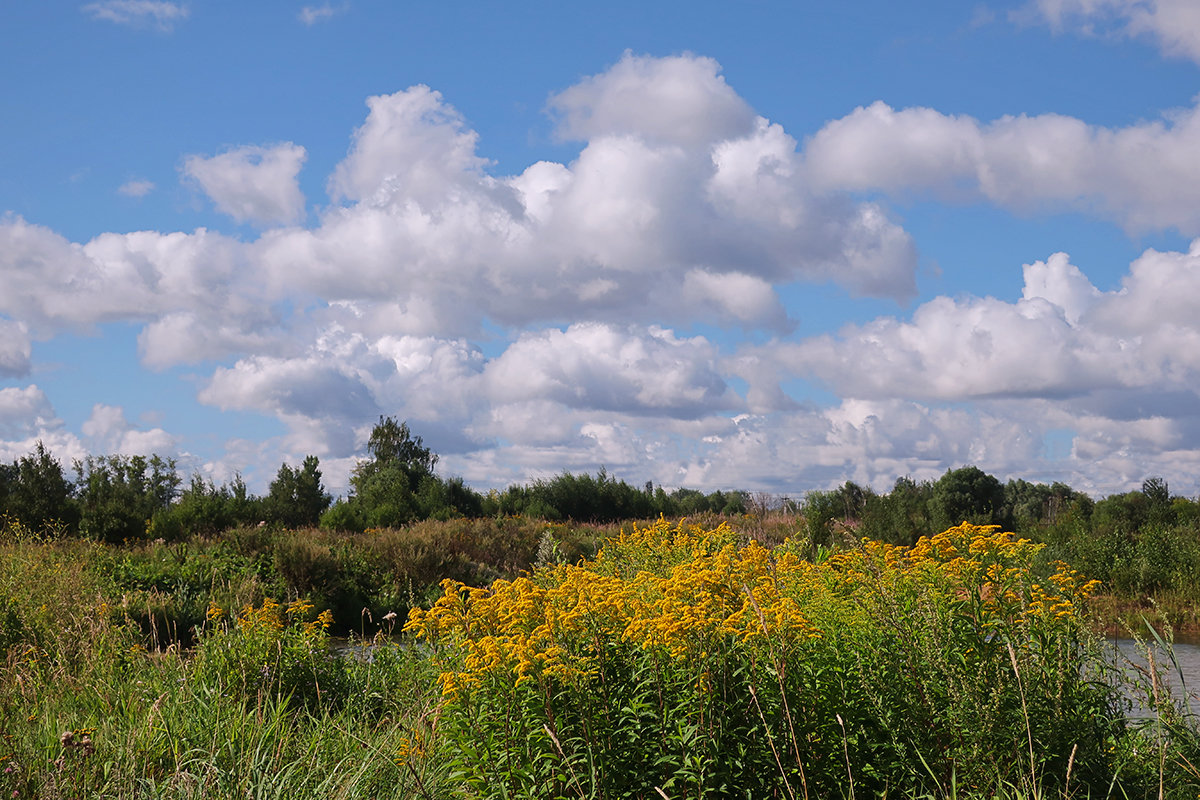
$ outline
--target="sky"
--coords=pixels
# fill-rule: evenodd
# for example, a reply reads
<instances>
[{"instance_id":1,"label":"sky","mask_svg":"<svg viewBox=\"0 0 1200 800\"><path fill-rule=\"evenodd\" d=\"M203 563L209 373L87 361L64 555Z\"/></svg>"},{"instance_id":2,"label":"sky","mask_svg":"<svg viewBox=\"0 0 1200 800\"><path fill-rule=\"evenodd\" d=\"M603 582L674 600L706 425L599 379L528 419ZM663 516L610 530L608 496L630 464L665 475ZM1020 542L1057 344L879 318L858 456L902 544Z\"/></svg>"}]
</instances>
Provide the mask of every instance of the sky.
<instances>
[{"instance_id":1,"label":"sky","mask_svg":"<svg viewBox=\"0 0 1200 800\"><path fill-rule=\"evenodd\" d=\"M1200 6L1192 0L895 0L581 3L346 0L322 3L215 0L40 0L0 8L0 461L13 461L42 441L65 466L90 454L159 454L219 484L237 475L262 492L282 464L318 455L327 489L342 495L374 424L385 414L405 421L441 458L438 471L483 489L598 468L636 485L763 491L795 497L851 480L886 492L899 476L928 480L970 463L1004 480L1059 481L1101 497L1161 475L1178 495L1200 494Z\"/></svg>"}]
</instances>

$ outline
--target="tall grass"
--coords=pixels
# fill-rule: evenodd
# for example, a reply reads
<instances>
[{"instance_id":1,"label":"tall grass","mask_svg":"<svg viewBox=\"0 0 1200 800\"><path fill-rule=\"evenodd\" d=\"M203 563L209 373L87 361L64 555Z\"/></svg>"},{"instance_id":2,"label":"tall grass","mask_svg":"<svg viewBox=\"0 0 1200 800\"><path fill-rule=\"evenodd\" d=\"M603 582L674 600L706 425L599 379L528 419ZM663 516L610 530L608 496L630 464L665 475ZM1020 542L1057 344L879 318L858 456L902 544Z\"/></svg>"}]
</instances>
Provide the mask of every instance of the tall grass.
<instances>
[{"instance_id":1,"label":"tall grass","mask_svg":"<svg viewBox=\"0 0 1200 800\"><path fill-rule=\"evenodd\" d=\"M1166 735L1127 724L1097 641L1087 630L1081 608L1093 587L1061 563L1038 573L1038 547L987 527L961 526L905 549L871 542L814 563L798 558L790 542L769 551L753 543L742 546L726 526L708 531L662 522L612 541L594 562L543 568L524 578L478 590L450 582L432 610L413 614L408 628L435 641L453 643L442 666L443 736L453 775L480 797L820 797L882 794L985 797L1001 791L1027 795L1154 796L1161 778L1177 788L1189 785L1189 726Z\"/></svg>"},{"instance_id":2,"label":"tall grass","mask_svg":"<svg viewBox=\"0 0 1200 800\"><path fill-rule=\"evenodd\" d=\"M1139 723L1124 717L1118 681L1085 623L1086 582L1065 566L1044 563L1044 552L989 528L959 527L907 549L868 543L832 552L778 534L787 524L754 520L773 546L763 547L729 526L656 523L627 530L577 529L515 519L448 523L352 536L247 529L210 540L117 547L77 541L47 541L11 524L0 535L0 798L715 797L1156 797L1193 795L1200 784L1200 739L1194 722L1150 670L1141 688L1154 713ZM330 649L338 603L355 584L370 598L370 657L345 658ZM394 635L407 607L423 600L404 637Z\"/></svg>"}]
</instances>

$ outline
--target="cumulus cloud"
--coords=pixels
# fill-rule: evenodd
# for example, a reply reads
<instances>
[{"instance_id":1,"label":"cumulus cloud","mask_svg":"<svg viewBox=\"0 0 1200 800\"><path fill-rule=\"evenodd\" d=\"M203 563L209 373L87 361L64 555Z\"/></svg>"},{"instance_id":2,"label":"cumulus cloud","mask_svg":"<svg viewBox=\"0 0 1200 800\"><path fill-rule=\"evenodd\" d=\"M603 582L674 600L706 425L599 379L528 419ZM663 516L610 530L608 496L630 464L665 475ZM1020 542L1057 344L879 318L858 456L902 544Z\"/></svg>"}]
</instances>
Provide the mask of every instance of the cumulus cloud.
<instances>
[{"instance_id":1,"label":"cumulus cloud","mask_svg":"<svg viewBox=\"0 0 1200 800\"><path fill-rule=\"evenodd\" d=\"M916 308L909 319L886 316L827 335L747 347L727 360L724 369L748 382L747 402L767 427L785 418L808 418L819 435L806 450L815 463L827 463L833 453L848 457L840 474L885 477L932 465L985 464L989 470L1059 479L1090 491L1122 491L1152 473L1184 475L1200 454L1200 325L1188 300L1200 290L1200 240L1186 252L1147 251L1132 264L1119 289L1101 293L1064 253L1025 266L1022 296L1013 303L985 297L935 298ZM793 377L818 381L842 399L835 409L807 410L788 397L783 387ZM1045 454L1052 437L1066 438L1071 454L1052 459ZM827 428L812 422L814 413L828 422Z\"/></svg>"},{"instance_id":2,"label":"cumulus cloud","mask_svg":"<svg viewBox=\"0 0 1200 800\"><path fill-rule=\"evenodd\" d=\"M1055 30L1077 30L1087 35L1115 35L1151 38L1167 55L1200 61L1200 6L1190 0L1034 0L1016 14L1017 19L1037 18L1047 23Z\"/></svg>"},{"instance_id":3,"label":"cumulus cloud","mask_svg":"<svg viewBox=\"0 0 1200 800\"><path fill-rule=\"evenodd\" d=\"M488 396L496 404L547 399L567 407L686 418L731 409L741 404L715 369L715 349L702 337L679 339L670 331L653 327L645 331L622 330L609 325L586 323L570 326L565 332L554 329L520 337L503 354L488 364L483 377Z\"/></svg>"},{"instance_id":4,"label":"cumulus cloud","mask_svg":"<svg viewBox=\"0 0 1200 800\"><path fill-rule=\"evenodd\" d=\"M256 257L280 283L297 284L329 300L358 304L364 316L381 301L392 305L397 333L473 336L480 317L515 326L587 318L613 322L639 322L668 311L674 325L690 312L677 308L678 286L686 280L691 296L717 302L720 317L779 330L788 324L773 295L775 282L834 280L859 293L903 298L912 294L915 253L910 237L877 206L812 190L794 140L779 126L753 116L706 58L644 59L627 56L609 71L553 98L567 134L589 138L571 164L537 162L516 176L494 177L477 149L478 136L438 93L424 86L368 100L368 118L355 134L351 150L329 180L330 195L342 204L327 210L316 229L267 232L258 244ZM714 288L736 288L736 295L713 298ZM477 309L477 316L454 313L463 308Z\"/></svg>"},{"instance_id":5,"label":"cumulus cloud","mask_svg":"<svg viewBox=\"0 0 1200 800\"><path fill-rule=\"evenodd\" d=\"M21 377L28 374L32 366L31 361L32 349L27 326L22 322L17 322L0 318L0 377Z\"/></svg>"},{"instance_id":6,"label":"cumulus cloud","mask_svg":"<svg viewBox=\"0 0 1200 800\"><path fill-rule=\"evenodd\" d=\"M558 119L557 134L564 139L590 142L601 138L631 136L656 143L689 146L702 146L751 134L757 117L749 106L720 76L721 66L713 59L688 55L664 58L638 57L627 51L621 60L606 72L586 78L576 85L553 96L548 107Z\"/></svg>"},{"instance_id":7,"label":"cumulus cloud","mask_svg":"<svg viewBox=\"0 0 1200 800\"><path fill-rule=\"evenodd\" d=\"M245 247L233 239L201 229L189 234L145 231L126 234L103 234L83 245L73 243L49 229L12 217L0 220L0 272L5 276L5 291L0 293L0 312L25 326L29 334L47 338L63 331L87 331L99 323L129 321L148 323L138 338L147 364L156 367L220 357L253 345L260 351L277 352L285 349L286 338L277 309L273 309L256 274L246 268ZM12 347L24 348L14 335Z\"/></svg>"},{"instance_id":8,"label":"cumulus cloud","mask_svg":"<svg viewBox=\"0 0 1200 800\"><path fill-rule=\"evenodd\" d=\"M0 462L10 463L31 453L40 441L55 458L68 469L73 460L84 457L88 451L79 438L65 428L44 391L34 383L24 387L10 387L0 388Z\"/></svg>"},{"instance_id":9,"label":"cumulus cloud","mask_svg":"<svg viewBox=\"0 0 1200 800\"><path fill-rule=\"evenodd\" d=\"M1151 392L1168 387L1189 390L1200 375L1200 359L1194 347L1200 344L1200 323L1188 309L1189 288L1200 292L1200 242L1188 253L1147 252L1134 263L1120 290L1101 293L1063 253L1026 266L1022 299L1012 303L989 298L936 298L917 307L910 321L885 316L866 324L846 326L837 336L827 335L768 348L791 372L821 379L839 395L862 398L904 397L946 401L1014 397L1065 398L1116 390Z\"/></svg>"},{"instance_id":10,"label":"cumulus cloud","mask_svg":"<svg viewBox=\"0 0 1200 800\"><path fill-rule=\"evenodd\" d=\"M1134 232L1175 228L1188 235L1200 235L1200 163L1195 156L1200 147L1200 105L1168 112L1160 119L1120 128L1095 127L1078 119L1054 114L1008 117L984 123L967 116L954 116L919 107L897 110L879 101L825 125L806 146L806 160L813 182L830 190L881 191L902 195L929 194L948 200L985 200L1020 212L1068 210L1098 214Z\"/></svg>"},{"instance_id":11,"label":"cumulus cloud","mask_svg":"<svg viewBox=\"0 0 1200 800\"><path fill-rule=\"evenodd\" d=\"M1194 422L1200 334L1189 299L1200 295L1200 246L1180 253L1145 252L1116 291L1101 292L1064 253L1025 266L1021 299L934 298L905 316L887 316L828 335L797 339L777 287L809 281L834 281L853 293L903 299L913 294L914 244L879 204L855 200L847 191L921 191L1024 208L1088 206L1132 226L1195 225L1187 150L1196 111L1116 131L1054 116L984 123L922 109L866 108L827 126L803 150L782 126L756 115L723 79L715 61L691 56L656 60L626 55L615 66L551 98L560 136L580 145L567 163L538 161L516 175L497 175L465 117L427 86L375 97L328 184L331 203L307 225L296 179L306 151L289 144L189 159L184 170L226 212L264 227L245 241L207 231L110 233L79 244L15 216L0 220L0 373L28 372L28 340L114 321L138 323L142 363L157 369L204 361L198 400L216 408L261 413L280 421L285 432L266 443L228 442L226 455L203 465L206 474L227 476L249 464L320 456L330 486L341 487L379 414L403 416L442 455L444 468L490 486L563 470L597 470L674 485L761 487L783 492L853 479L885 489L898 476L935 477L953 464L978 463L997 473L1066 480L1084 488L1122 486L1134 464L1200 464L1200 424ZM132 425L117 406L99 405L73 444L49 412L13 411L12 441L48 434L65 447L170 451L174 441L163 430ZM723 354L711 339L682 333L713 324L753 331L758 344ZM828 386L841 398L823 407L788 395L795 378ZM1150 155L1144 176L1120 160L1137 147ZM1074 455L1052 462L1043 452L1065 436ZM15 407L41 402L29 393L7 398ZM1155 178L1169 188L1162 202L1149 186Z\"/></svg>"},{"instance_id":12,"label":"cumulus cloud","mask_svg":"<svg viewBox=\"0 0 1200 800\"><path fill-rule=\"evenodd\" d=\"M7 387L0 390L0 439L24 439L41 430L56 427L60 424L47 396L36 384L23 387Z\"/></svg>"},{"instance_id":13,"label":"cumulus cloud","mask_svg":"<svg viewBox=\"0 0 1200 800\"><path fill-rule=\"evenodd\" d=\"M833 280L861 293L904 298L913 292L914 249L909 236L878 207L812 190L795 141L778 126L753 115L708 59L687 56L659 60L626 55L617 65L551 100L571 136L589 136L573 163L537 162L518 175L495 177L478 149L478 136L438 93L423 86L368 99L368 115L328 182L334 201L312 228L285 227L305 217L297 176L307 152L297 145L248 146L184 160L183 170L225 213L266 227L258 240L244 242L207 231L107 233L81 245L15 216L0 221L0 264L8 280L0 310L39 336L119 320L144 323L138 346L144 362L156 368L230 356L295 357L307 348L306 339L330 320L369 337L477 337L486 323L515 328L587 320L613 325L686 324L711 316L722 323L786 333L791 325L773 288L781 282ZM695 307L680 304L680 290Z\"/></svg>"},{"instance_id":14,"label":"cumulus cloud","mask_svg":"<svg viewBox=\"0 0 1200 800\"><path fill-rule=\"evenodd\" d=\"M171 32L177 23L182 22L189 14L189 9L184 4L159 0L105 0L82 5L82 11L94 19L107 21L131 27L152 27L164 32Z\"/></svg>"},{"instance_id":15,"label":"cumulus cloud","mask_svg":"<svg viewBox=\"0 0 1200 800\"><path fill-rule=\"evenodd\" d=\"M297 222L303 218L305 202L299 187L297 176L307 156L305 148L289 142L268 147L242 146L211 157L193 155L186 158L182 168L185 175L195 181L220 211L240 222L248 221L264 224Z\"/></svg>"},{"instance_id":16,"label":"cumulus cloud","mask_svg":"<svg viewBox=\"0 0 1200 800\"><path fill-rule=\"evenodd\" d=\"M158 427L144 430L128 421L122 407L103 404L95 404L87 421L82 424L81 430L90 453L150 456L156 454L164 456L173 455L177 449L177 438Z\"/></svg>"}]
</instances>

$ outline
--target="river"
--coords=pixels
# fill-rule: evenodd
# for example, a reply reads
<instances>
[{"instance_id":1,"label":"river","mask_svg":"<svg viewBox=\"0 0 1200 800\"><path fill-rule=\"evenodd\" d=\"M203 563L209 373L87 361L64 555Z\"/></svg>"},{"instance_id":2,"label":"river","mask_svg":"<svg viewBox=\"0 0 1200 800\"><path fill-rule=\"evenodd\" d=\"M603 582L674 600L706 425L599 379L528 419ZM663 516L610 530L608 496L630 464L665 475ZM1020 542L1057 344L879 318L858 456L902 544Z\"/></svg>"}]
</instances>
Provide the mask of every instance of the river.
<instances>
[{"instance_id":1,"label":"river","mask_svg":"<svg viewBox=\"0 0 1200 800\"><path fill-rule=\"evenodd\" d=\"M1187 710L1193 714L1200 714L1200 642L1175 642L1168 651L1152 640L1148 642L1137 642L1131 639L1110 639L1106 640L1111 648L1113 662L1122 668L1123 672L1142 688L1139 692L1126 685L1121 691L1133 706L1128 712L1130 717L1145 718L1154 716L1144 696L1154 690L1149 675L1152 660L1160 679L1159 689L1167 688L1178 704L1186 703Z\"/></svg>"}]
</instances>

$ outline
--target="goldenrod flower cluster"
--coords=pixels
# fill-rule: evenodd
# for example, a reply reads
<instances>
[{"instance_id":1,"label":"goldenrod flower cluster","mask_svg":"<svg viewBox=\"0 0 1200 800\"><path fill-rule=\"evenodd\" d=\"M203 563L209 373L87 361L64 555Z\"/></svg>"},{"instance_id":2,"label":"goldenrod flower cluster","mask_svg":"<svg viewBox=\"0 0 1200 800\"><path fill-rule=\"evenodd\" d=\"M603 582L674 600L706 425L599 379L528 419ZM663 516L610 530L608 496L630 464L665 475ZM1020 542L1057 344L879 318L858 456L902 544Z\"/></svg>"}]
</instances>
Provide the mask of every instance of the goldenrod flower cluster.
<instances>
[{"instance_id":1,"label":"goldenrod flower cluster","mask_svg":"<svg viewBox=\"0 0 1200 800\"><path fill-rule=\"evenodd\" d=\"M449 696L477 685L484 676L514 676L517 683L548 678L572 682L589 680L600 662L625 646L663 653L672 659L695 660L732 648L770 647L791 652L824 635L823 626L852 624L855 618L901 596L919 597L982 632L990 627L1020 625L1035 617L1063 618L1076 615L1084 598L1095 588L1061 563L1044 583L1033 579L1031 568L1040 546L1001 532L998 527L963 524L907 548L867 541L815 565L797 556L794 541L771 551L754 542L739 546L736 534L724 524L713 530L662 521L637 528L610 542L593 562L545 567L511 581L499 580L488 588L473 588L451 580L443 581L443 594L428 611L414 608L404 629L429 639L452 642L460 658L442 676L443 692Z\"/></svg>"},{"instance_id":2,"label":"goldenrod flower cluster","mask_svg":"<svg viewBox=\"0 0 1200 800\"><path fill-rule=\"evenodd\" d=\"M290 627L297 629L306 636L316 636L327 632L333 621L332 611L324 610L313 619L308 619L314 606L306 600L294 601L285 606L270 598L265 598L260 606L246 604L235 617L236 627L241 633L263 633L277 636ZM206 613L207 622L215 624L220 623L226 616L225 610L213 600Z\"/></svg>"},{"instance_id":3,"label":"goldenrod flower cluster","mask_svg":"<svg viewBox=\"0 0 1200 800\"><path fill-rule=\"evenodd\" d=\"M997 526L982 526L965 523L931 537L923 537L912 549L865 541L861 549L842 552L830 558L828 567L838 573L840 585L859 594L894 596L899 594L920 595L923 599L940 602L948 613L976 624L983 630L1030 623L1031 618L1048 616L1058 620L1077 618L1084 600L1100 586L1099 581L1085 581L1062 561L1049 565L1055 571L1040 581L1034 574L1035 557L1045 546L1014 537Z\"/></svg>"}]
</instances>

